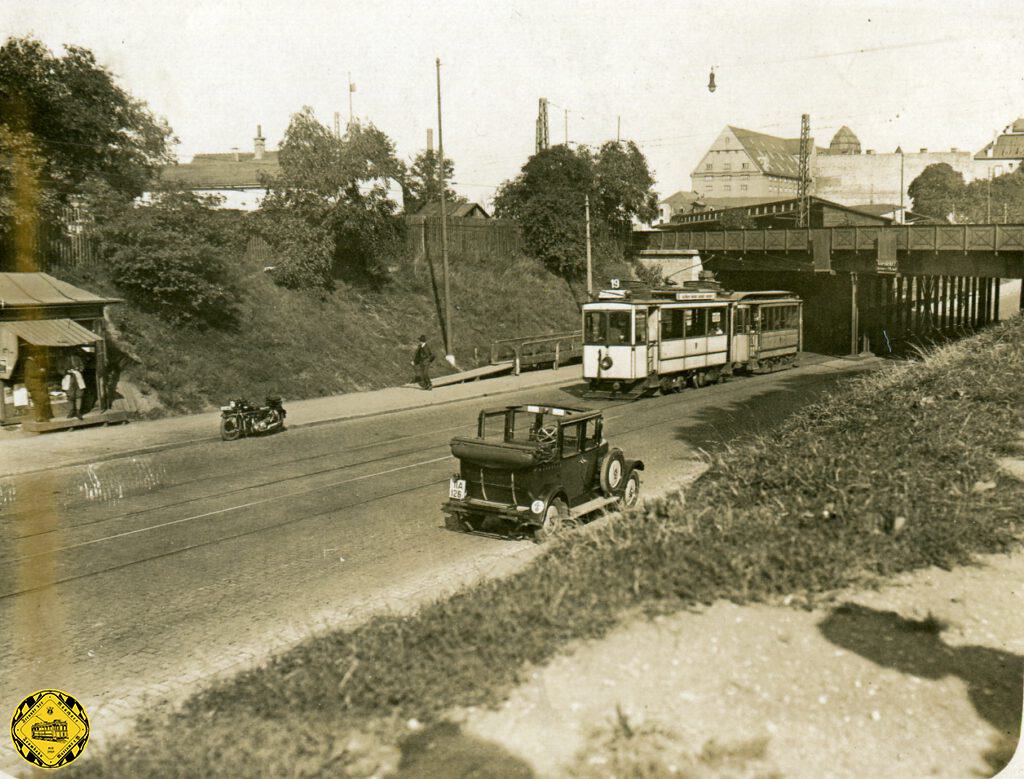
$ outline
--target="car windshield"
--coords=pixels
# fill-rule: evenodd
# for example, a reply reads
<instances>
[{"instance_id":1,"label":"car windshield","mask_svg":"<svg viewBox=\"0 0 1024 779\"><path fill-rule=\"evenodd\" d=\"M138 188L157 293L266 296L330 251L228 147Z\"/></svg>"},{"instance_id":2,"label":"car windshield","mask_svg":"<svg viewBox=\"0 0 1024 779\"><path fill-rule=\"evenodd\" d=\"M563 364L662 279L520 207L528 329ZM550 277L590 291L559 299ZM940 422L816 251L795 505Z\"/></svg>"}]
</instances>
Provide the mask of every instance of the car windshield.
<instances>
[{"instance_id":1,"label":"car windshield","mask_svg":"<svg viewBox=\"0 0 1024 779\"><path fill-rule=\"evenodd\" d=\"M616 345L629 344L631 340L631 317L629 311L588 311L585 315L585 324L584 331L586 344L597 345Z\"/></svg>"},{"instance_id":2,"label":"car windshield","mask_svg":"<svg viewBox=\"0 0 1024 779\"><path fill-rule=\"evenodd\" d=\"M482 435L485 440L525 443L551 443L557 440L559 422L565 420L566 415L554 413L549 409L540 410L535 407L515 409L485 414Z\"/></svg>"}]
</instances>

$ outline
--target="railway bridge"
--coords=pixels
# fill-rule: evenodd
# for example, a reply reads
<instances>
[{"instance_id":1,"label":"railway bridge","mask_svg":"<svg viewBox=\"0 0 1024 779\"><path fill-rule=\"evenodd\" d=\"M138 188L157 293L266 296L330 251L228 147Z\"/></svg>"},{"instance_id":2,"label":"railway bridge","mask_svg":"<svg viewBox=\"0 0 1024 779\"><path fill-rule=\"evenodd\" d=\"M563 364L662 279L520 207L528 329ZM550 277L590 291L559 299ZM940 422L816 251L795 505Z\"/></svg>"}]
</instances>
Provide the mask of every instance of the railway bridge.
<instances>
[{"instance_id":1,"label":"railway bridge","mask_svg":"<svg viewBox=\"0 0 1024 779\"><path fill-rule=\"evenodd\" d=\"M808 349L833 353L871 350L879 354L904 351L909 345L959 335L999 319L1000 286L1004 280L1024 278L1024 224L929 225L859 226L799 229L759 229L708 231L662 229L634 233L635 249L641 258L662 259L700 255L704 267L714 272L726 287L737 289L789 289L805 299L805 341ZM1024 290L1017 306L1024 311Z\"/></svg>"}]
</instances>

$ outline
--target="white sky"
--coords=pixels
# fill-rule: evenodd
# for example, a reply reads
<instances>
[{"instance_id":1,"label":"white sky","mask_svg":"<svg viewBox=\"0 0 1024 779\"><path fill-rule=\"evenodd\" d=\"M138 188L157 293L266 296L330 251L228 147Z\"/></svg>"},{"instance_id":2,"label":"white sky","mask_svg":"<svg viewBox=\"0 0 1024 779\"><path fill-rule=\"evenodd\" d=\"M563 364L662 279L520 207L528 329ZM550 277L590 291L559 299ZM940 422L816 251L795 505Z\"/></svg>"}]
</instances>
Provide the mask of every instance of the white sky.
<instances>
[{"instance_id":1,"label":"white sky","mask_svg":"<svg viewBox=\"0 0 1024 779\"><path fill-rule=\"evenodd\" d=\"M569 108L569 141L596 144L615 136L617 116L621 116L623 137L641 141L663 196L690 185L689 173L725 123L791 137L799 135L800 113L809 112L816 141L825 146L839 125L849 124L865 147L880 151L959 148L975 151L1024 110L1024 38L1020 5L996 0L867 3L782 0L695 2L611 2L607 0L526 2L285 2L98 0L0 0L0 34L35 34L54 49L71 42L91 48L127 89L168 119L181 142L177 154L186 162L196 151L250 150L257 122L275 149L292 113L307 103L329 127L335 110L348 117L347 72L353 73L355 115L373 121L396 141L400 156L408 160L425 144L425 128L436 126L434 57L442 58L445 153L455 161L456 189L486 204L498 184L516 174L533 149L538 96L549 98L551 143L563 141L563 108ZM717 92L707 92L709 67L716 66Z\"/></svg>"}]
</instances>

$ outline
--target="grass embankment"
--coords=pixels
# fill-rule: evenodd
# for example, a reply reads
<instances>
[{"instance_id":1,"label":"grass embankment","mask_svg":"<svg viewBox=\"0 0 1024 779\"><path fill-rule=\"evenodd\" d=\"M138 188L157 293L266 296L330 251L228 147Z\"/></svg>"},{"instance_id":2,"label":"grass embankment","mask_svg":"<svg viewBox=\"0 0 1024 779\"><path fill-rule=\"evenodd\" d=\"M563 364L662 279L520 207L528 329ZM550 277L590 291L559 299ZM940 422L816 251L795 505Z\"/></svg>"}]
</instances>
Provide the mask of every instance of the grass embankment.
<instances>
[{"instance_id":1,"label":"grass embankment","mask_svg":"<svg viewBox=\"0 0 1024 779\"><path fill-rule=\"evenodd\" d=\"M542 558L517 575L479 585L407 617L382 616L361 627L314 638L260 668L237 676L191 699L181 712L142 723L137 733L77 768L81 775L338 774L353 757L344 748L349 732L376 728L385 739L395 737L408 717L430 723L454 706L488 704L500 700L532 664L545 662L572 640L599 637L635 610L669 611L724 598L744 603L790 593L813 594L928 565L950 566L968 561L973 554L1011 549L1024 532L1024 487L998 477L994 459L1024 425L1024 319L1017 319L961 342L940 348L921 363L892 364L843 386L833 397L802 410L771 434L715 455L710 472L684 496L674 494L595 528L557 540Z\"/></svg>"},{"instance_id":2,"label":"grass embankment","mask_svg":"<svg viewBox=\"0 0 1024 779\"><path fill-rule=\"evenodd\" d=\"M127 372L126 379L157 394L161 411L190 412L216 407L232 397L260 398L274 392L290 400L399 385L412 380L411 358L419 334L426 334L437 357L433 370L436 375L445 373L443 340L428 269L424 266L401 269L391 283L378 292L342 285L331 293L296 292L277 287L257 263L239 258L232 275L239 311L237 331L197 331L178 328L131 305L115 306L110 312L132 349L144 361ZM580 313L568 284L527 258L470 263L457 258L452 261L453 339L459 366L476 367L475 356L486 363L490 342L503 338L579 329ZM100 269L62 271L59 276L91 290L118 293Z\"/></svg>"}]
</instances>

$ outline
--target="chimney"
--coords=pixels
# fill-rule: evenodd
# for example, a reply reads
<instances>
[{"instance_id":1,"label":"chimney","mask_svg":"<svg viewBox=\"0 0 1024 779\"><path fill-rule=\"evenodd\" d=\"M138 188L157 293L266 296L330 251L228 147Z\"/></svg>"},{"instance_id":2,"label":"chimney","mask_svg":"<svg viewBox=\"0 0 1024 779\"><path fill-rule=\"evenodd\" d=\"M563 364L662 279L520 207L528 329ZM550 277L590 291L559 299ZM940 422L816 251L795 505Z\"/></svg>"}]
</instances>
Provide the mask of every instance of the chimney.
<instances>
[{"instance_id":1,"label":"chimney","mask_svg":"<svg viewBox=\"0 0 1024 779\"><path fill-rule=\"evenodd\" d=\"M433 128L427 128L426 133L426 148L429 153L433 151Z\"/></svg>"},{"instance_id":2,"label":"chimney","mask_svg":"<svg viewBox=\"0 0 1024 779\"><path fill-rule=\"evenodd\" d=\"M239 148L237 147L232 147L233 159L237 163L240 159Z\"/></svg>"},{"instance_id":3,"label":"chimney","mask_svg":"<svg viewBox=\"0 0 1024 779\"><path fill-rule=\"evenodd\" d=\"M264 157L265 149L265 139L262 135L262 128L258 123L256 136L254 140L254 158L261 161Z\"/></svg>"}]
</instances>

